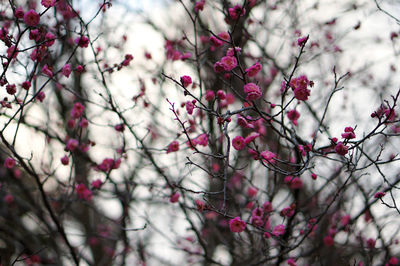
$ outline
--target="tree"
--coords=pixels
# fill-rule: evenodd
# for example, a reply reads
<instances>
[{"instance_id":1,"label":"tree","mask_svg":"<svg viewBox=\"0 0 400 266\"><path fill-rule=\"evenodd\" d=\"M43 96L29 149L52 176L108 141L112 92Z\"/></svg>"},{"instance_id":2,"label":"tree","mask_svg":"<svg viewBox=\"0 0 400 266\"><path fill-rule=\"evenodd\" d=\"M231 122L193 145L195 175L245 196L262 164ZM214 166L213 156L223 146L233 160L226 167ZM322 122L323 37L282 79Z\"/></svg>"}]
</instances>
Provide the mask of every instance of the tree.
<instances>
[{"instance_id":1,"label":"tree","mask_svg":"<svg viewBox=\"0 0 400 266\"><path fill-rule=\"evenodd\" d=\"M332 4L313 1L208 0L159 2L161 9L142 10L128 3L104 0L93 3L64 0L12 1L2 3L2 69L0 80L2 87L1 169L0 208L1 263L5 265L27 264L48 265L178 265L331 265L397 265L398 251L399 210L397 200L400 179L397 149L400 130L397 105L400 92L396 75L398 64L398 20L389 7L376 2L344 1Z\"/></svg>"}]
</instances>

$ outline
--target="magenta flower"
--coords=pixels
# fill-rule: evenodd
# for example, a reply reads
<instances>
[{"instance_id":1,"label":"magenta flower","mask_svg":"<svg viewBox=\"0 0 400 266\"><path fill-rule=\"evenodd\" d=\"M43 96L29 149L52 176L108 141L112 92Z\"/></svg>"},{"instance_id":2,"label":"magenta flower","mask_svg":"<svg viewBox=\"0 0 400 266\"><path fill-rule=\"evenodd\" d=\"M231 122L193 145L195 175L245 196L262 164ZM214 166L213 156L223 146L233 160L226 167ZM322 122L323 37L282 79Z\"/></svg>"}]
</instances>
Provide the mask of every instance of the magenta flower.
<instances>
[{"instance_id":1,"label":"magenta flower","mask_svg":"<svg viewBox=\"0 0 400 266\"><path fill-rule=\"evenodd\" d=\"M179 150L179 142L177 141L172 141L169 145L167 150L167 154L173 152L175 152Z\"/></svg>"},{"instance_id":2,"label":"magenta flower","mask_svg":"<svg viewBox=\"0 0 400 266\"><path fill-rule=\"evenodd\" d=\"M284 234L285 232L285 225L281 224L280 224L276 226L275 226L272 233L274 235L277 237L278 237Z\"/></svg>"},{"instance_id":3,"label":"magenta flower","mask_svg":"<svg viewBox=\"0 0 400 266\"><path fill-rule=\"evenodd\" d=\"M16 163L16 162L13 158L9 157L7 158L6 158L4 162L4 166L9 169L11 169L15 167Z\"/></svg>"},{"instance_id":4,"label":"magenta flower","mask_svg":"<svg viewBox=\"0 0 400 266\"><path fill-rule=\"evenodd\" d=\"M29 26L34 27L38 25L40 21L40 15L36 13L36 11L32 9L27 12L26 12L24 16L24 20L25 24Z\"/></svg>"},{"instance_id":5,"label":"magenta flower","mask_svg":"<svg viewBox=\"0 0 400 266\"><path fill-rule=\"evenodd\" d=\"M247 95L246 99L247 101L251 101L259 99L262 95L261 89L254 83L247 83L244 87L244 92L248 94Z\"/></svg>"},{"instance_id":6,"label":"magenta flower","mask_svg":"<svg viewBox=\"0 0 400 266\"><path fill-rule=\"evenodd\" d=\"M184 88L188 87L191 83L192 85L192 80L190 76L185 75L181 77L180 80Z\"/></svg>"},{"instance_id":7,"label":"magenta flower","mask_svg":"<svg viewBox=\"0 0 400 266\"><path fill-rule=\"evenodd\" d=\"M305 75L303 75L296 78L294 78L290 81L290 85L294 92L295 98L302 101L306 101L310 95L310 90L307 89L308 86L312 84L311 83Z\"/></svg>"},{"instance_id":8,"label":"magenta flower","mask_svg":"<svg viewBox=\"0 0 400 266\"><path fill-rule=\"evenodd\" d=\"M253 77L255 76L261 71L262 67L260 63L258 61L257 63L253 65L245 70L247 74L249 77Z\"/></svg>"},{"instance_id":9,"label":"magenta flower","mask_svg":"<svg viewBox=\"0 0 400 266\"><path fill-rule=\"evenodd\" d=\"M221 62L223 66L225 71L230 71L235 68L237 67L237 61L235 57L231 56L226 56L221 59Z\"/></svg>"},{"instance_id":10,"label":"magenta flower","mask_svg":"<svg viewBox=\"0 0 400 266\"><path fill-rule=\"evenodd\" d=\"M338 154L343 156L347 154L348 152L348 147L343 144L342 142L338 142L335 148L336 153L338 153Z\"/></svg>"},{"instance_id":11,"label":"magenta flower","mask_svg":"<svg viewBox=\"0 0 400 266\"><path fill-rule=\"evenodd\" d=\"M245 146L246 144L243 137L241 136L236 136L232 141L232 143L233 147L237 150L242 150Z\"/></svg>"},{"instance_id":12,"label":"magenta flower","mask_svg":"<svg viewBox=\"0 0 400 266\"><path fill-rule=\"evenodd\" d=\"M239 233L244 231L246 227L246 222L245 222L239 218L241 217L235 217L235 218L230 220L229 223L230 229L232 232L236 232Z\"/></svg>"}]
</instances>

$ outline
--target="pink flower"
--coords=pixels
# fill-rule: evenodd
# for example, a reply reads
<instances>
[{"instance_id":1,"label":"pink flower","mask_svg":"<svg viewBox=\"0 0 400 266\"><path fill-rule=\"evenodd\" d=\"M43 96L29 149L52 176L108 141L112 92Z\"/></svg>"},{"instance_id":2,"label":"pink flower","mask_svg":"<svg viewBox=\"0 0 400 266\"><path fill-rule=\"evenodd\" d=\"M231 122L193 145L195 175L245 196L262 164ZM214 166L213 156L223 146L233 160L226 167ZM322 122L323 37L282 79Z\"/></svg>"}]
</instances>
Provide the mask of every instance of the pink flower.
<instances>
[{"instance_id":1,"label":"pink flower","mask_svg":"<svg viewBox=\"0 0 400 266\"><path fill-rule=\"evenodd\" d=\"M71 65L69 64L65 64L63 68L62 69L62 73L65 77L69 78L69 77L71 73Z\"/></svg>"},{"instance_id":2,"label":"pink flower","mask_svg":"<svg viewBox=\"0 0 400 266\"><path fill-rule=\"evenodd\" d=\"M270 163L271 163L271 164L275 162L275 158L278 156L276 154L270 151L266 150L267 151L264 151L260 153L261 157L265 162Z\"/></svg>"},{"instance_id":3,"label":"pink flower","mask_svg":"<svg viewBox=\"0 0 400 266\"><path fill-rule=\"evenodd\" d=\"M253 77L257 75L259 73L262 68L261 64L258 61L257 63L253 65L245 70L247 74L249 77Z\"/></svg>"},{"instance_id":4,"label":"pink flower","mask_svg":"<svg viewBox=\"0 0 400 266\"><path fill-rule=\"evenodd\" d=\"M24 17L24 12L22 7L17 7L15 10L15 17L20 19Z\"/></svg>"},{"instance_id":5,"label":"pink flower","mask_svg":"<svg viewBox=\"0 0 400 266\"><path fill-rule=\"evenodd\" d=\"M280 211L281 216L288 217L292 217L294 214L294 209L290 207L284 207L286 208L282 209L281 213Z\"/></svg>"},{"instance_id":6,"label":"pink flower","mask_svg":"<svg viewBox=\"0 0 400 266\"><path fill-rule=\"evenodd\" d=\"M167 154L173 152L175 152L179 150L179 142L177 141L172 141L169 145L167 150Z\"/></svg>"},{"instance_id":7,"label":"pink flower","mask_svg":"<svg viewBox=\"0 0 400 266\"><path fill-rule=\"evenodd\" d=\"M76 68L76 70L78 73L82 73L84 71L84 67L82 65L78 65Z\"/></svg>"},{"instance_id":8,"label":"pink flower","mask_svg":"<svg viewBox=\"0 0 400 266\"><path fill-rule=\"evenodd\" d=\"M47 32L45 36L46 41L45 45L48 47L52 46L55 42L56 36L50 32Z\"/></svg>"},{"instance_id":9,"label":"pink flower","mask_svg":"<svg viewBox=\"0 0 400 266\"><path fill-rule=\"evenodd\" d=\"M224 100L226 97L226 93L222 90L218 90L217 93L217 98L221 100Z\"/></svg>"},{"instance_id":10,"label":"pink flower","mask_svg":"<svg viewBox=\"0 0 400 266\"><path fill-rule=\"evenodd\" d=\"M293 109L294 110L290 110L287 114L288 117L291 122L292 120L292 122L296 127L298 123L297 124L297 120L300 116L300 113L297 111Z\"/></svg>"},{"instance_id":11,"label":"pink flower","mask_svg":"<svg viewBox=\"0 0 400 266\"><path fill-rule=\"evenodd\" d=\"M329 236L325 236L323 239L324 245L328 247L333 245L334 244L334 240L333 240L332 236L328 235Z\"/></svg>"},{"instance_id":12,"label":"pink flower","mask_svg":"<svg viewBox=\"0 0 400 266\"><path fill-rule=\"evenodd\" d=\"M211 36L209 39L211 42L213 46L218 47L222 46L223 44L223 42L214 36Z\"/></svg>"},{"instance_id":13,"label":"pink flower","mask_svg":"<svg viewBox=\"0 0 400 266\"><path fill-rule=\"evenodd\" d=\"M342 156L346 155L348 152L348 147L343 144L342 142L338 142L335 148L336 153L337 153Z\"/></svg>"},{"instance_id":14,"label":"pink flower","mask_svg":"<svg viewBox=\"0 0 400 266\"><path fill-rule=\"evenodd\" d=\"M236 20L240 17L238 16L242 16L245 15L246 11L246 10L239 5L235 5L233 8L229 8L228 10L230 17L234 20Z\"/></svg>"},{"instance_id":15,"label":"pink flower","mask_svg":"<svg viewBox=\"0 0 400 266\"><path fill-rule=\"evenodd\" d=\"M196 138L192 140L192 143L193 141L196 146L197 144L205 147L206 146L208 145L208 137L206 133L204 133L200 135Z\"/></svg>"},{"instance_id":16,"label":"pink flower","mask_svg":"<svg viewBox=\"0 0 400 266\"><path fill-rule=\"evenodd\" d=\"M8 194L4 196L4 200L7 204L11 205L10 204L14 203L14 197L10 194Z\"/></svg>"},{"instance_id":17,"label":"pink flower","mask_svg":"<svg viewBox=\"0 0 400 266\"><path fill-rule=\"evenodd\" d=\"M28 81L24 81L21 85L22 88L26 90L29 90L30 86L31 88L31 83Z\"/></svg>"},{"instance_id":18,"label":"pink flower","mask_svg":"<svg viewBox=\"0 0 400 266\"><path fill-rule=\"evenodd\" d=\"M42 69L42 73L47 76L51 78L53 75L52 71L51 70L47 65L46 63Z\"/></svg>"},{"instance_id":19,"label":"pink flower","mask_svg":"<svg viewBox=\"0 0 400 266\"><path fill-rule=\"evenodd\" d=\"M38 25L40 21L40 15L36 13L36 11L32 9L27 12L26 12L24 16L24 20L25 24L29 26L34 27Z\"/></svg>"},{"instance_id":20,"label":"pink flower","mask_svg":"<svg viewBox=\"0 0 400 266\"><path fill-rule=\"evenodd\" d=\"M43 100L44 100L46 96L44 92L42 91L41 91L37 93L36 98L38 100L41 102L43 102Z\"/></svg>"},{"instance_id":21,"label":"pink flower","mask_svg":"<svg viewBox=\"0 0 400 266\"><path fill-rule=\"evenodd\" d=\"M83 48L87 48L89 44L89 39L85 36L79 36L81 37L77 37L75 40L75 42L79 47Z\"/></svg>"},{"instance_id":22,"label":"pink flower","mask_svg":"<svg viewBox=\"0 0 400 266\"><path fill-rule=\"evenodd\" d=\"M229 223L230 229L232 232L236 232L239 233L244 231L246 227L246 222L245 222L239 218L241 217L235 217L235 218L230 220Z\"/></svg>"},{"instance_id":23,"label":"pink flower","mask_svg":"<svg viewBox=\"0 0 400 266\"><path fill-rule=\"evenodd\" d=\"M346 132L341 134L342 138L347 139L352 139L356 138L356 136L354 132L354 129L351 127L346 127L344 131Z\"/></svg>"},{"instance_id":24,"label":"pink flower","mask_svg":"<svg viewBox=\"0 0 400 266\"><path fill-rule=\"evenodd\" d=\"M380 198L384 197L386 193L384 192L377 192L374 196L374 198Z\"/></svg>"},{"instance_id":25,"label":"pink flower","mask_svg":"<svg viewBox=\"0 0 400 266\"><path fill-rule=\"evenodd\" d=\"M191 83L192 85L192 80L190 76L185 75L181 77L180 80L184 88L188 87Z\"/></svg>"},{"instance_id":26,"label":"pink flower","mask_svg":"<svg viewBox=\"0 0 400 266\"><path fill-rule=\"evenodd\" d=\"M202 212L205 208L206 207L204 201L199 200L195 200L195 203L198 211Z\"/></svg>"},{"instance_id":27,"label":"pink flower","mask_svg":"<svg viewBox=\"0 0 400 266\"><path fill-rule=\"evenodd\" d=\"M178 192L174 192L176 193L173 193L170 197L169 201L172 203L174 203L178 202L180 195Z\"/></svg>"},{"instance_id":28,"label":"pink flower","mask_svg":"<svg viewBox=\"0 0 400 266\"><path fill-rule=\"evenodd\" d=\"M232 47L228 49L226 55L229 56L235 56L235 52L237 54L240 54L241 50L241 48L240 47L236 47L233 49ZM229 41L230 37L229 38L228 32L227 34L226 32L227 36L226 40Z\"/></svg>"},{"instance_id":29,"label":"pink flower","mask_svg":"<svg viewBox=\"0 0 400 266\"><path fill-rule=\"evenodd\" d=\"M295 98L299 100L306 101L310 95L310 90L307 89L307 86L311 85L311 83L305 75L303 75L296 78L294 78L290 81L290 85L294 92Z\"/></svg>"},{"instance_id":30,"label":"pink flower","mask_svg":"<svg viewBox=\"0 0 400 266\"><path fill-rule=\"evenodd\" d=\"M260 136L260 134L256 132L252 132L250 135L245 138L245 144L249 144L250 143Z\"/></svg>"},{"instance_id":31,"label":"pink flower","mask_svg":"<svg viewBox=\"0 0 400 266\"><path fill-rule=\"evenodd\" d=\"M251 101L259 99L262 95L262 93L259 87L254 83L247 83L244 87L244 92L248 94L247 95L246 99L247 101Z\"/></svg>"},{"instance_id":32,"label":"pink flower","mask_svg":"<svg viewBox=\"0 0 400 266\"><path fill-rule=\"evenodd\" d=\"M9 169L11 169L15 167L16 163L16 162L13 158L9 157L7 158L6 158L4 162L4 166Z\"/></svg>"},{"instance_id":33,"label":"pink flower","mask_svg":"<svg viewBox=\"0 0 400 266\"><path fill-rule=\"evenodd\" d=\"M284 234L285 232L285 226L282 224L278 224L280 225L275 226L272 233L274 235L277 237L278 237Z\"/></svg>"},{"instance_id":34,"label":"pink flower","mask_svg":"<svg viewBox=\"0 0 400 266\"><path fill-rule=\"evenodd\" d=\"M261 217L255 216L254 215L251 219L251 223L255 226L261 227L261 225L262 227L264 223Z\"/></svg>"},{"instance_id":35,"label":"pink flower","mask_svg":"<svg viewBox=\"0 0 400 266\"><path fill-rule=\"evenodd\" d=\"M125 130L125 126L122 122L121 124L118 124L114 126L114 129L118 132L123 132Z\"/></svg>"},{"instance_id":36,"label":"pink flower","mask_svg":"<svg viewBox=\"0 0 400 266\"><path fill-rule=\"evenodd\" d=\"M192 115L193 113L193 112L195 105L191 102L193 101L187 101L185 105L186 106L186 110L189 115Z\"/></svg>"},{"instance_id":37,"label":"pink flower","mask_svg":"<svg viewBox=\"0 0 400 266\"><path fill-rule=\"evenodd\" d=\"M225 71L230 71L235 68L237 67L237 61L235 57L231 56L226 56L221 59L221 62L223 66Z\"/></svg>"},{"instance_id":38,"label":"pink flower","mask_svg":"<svg viewBox=\"0 0 400 266\"><path fill-rule=\"evenodd\" d=\"M14 84L7 84L6 89L7 93L11 95L14 95L16 92L16 85Z\"/></svg>"},{"instance_id":39,"label":"pink flower","mask_svg":"<svg viewBox=\"0 0 400 266\"><path fill-rule=\"evenodd\" d=\"M100 179L97 179L93 181L92 180L91 185L92 187L98 189L100 189L103 183L102 182Z\"/></svg>"},{"instance_id":40,"label":"pink flower","mask_svg":"<svg viewBox=\"0 0 400 266\"><path fill-rule=\"evenodd\" d=\"M244 141L244 138L241 136L236 136L232 141L232 143L233 147L237 150L242 150L245 146L246 145Z\"/></svg>"},{"instance_id":41,"label":"pink flower","mask_svg":"<svg viewBox=\"0 0 400 266\"><path fill-rule=\"evenodd\" d=\"M297 40L298 47L299 46L304 46L308 40L308 36L304 36L306 37L302 37Z\"/></svg>"},{"instance_id":42,"label":"pink flower","mask_svg":"<svg viewBox=\"0 0 400 266\"><path fill-rule=\"evenodd\" d=\"M206 93L205 97L206 101L210 101L214 100L215 96L215 95L214 91L210 90L207 90Z\"/></svg>"},{"instance_id":43,"label":"pink flower","mask_svg":"<svg viewBox=\"0 0 400 266\"><path fill-rule=\"evenodd\" d=\"M389 265L398 265L398 259L395 257L391 257L389 260Z\"/></svg>"},{"instance_id":44,"label":"pink flower","mask_svg":"<svg viewBox=\"0 0 400 266\"><path fill-rule=\"evenodd\" d=\"M66 150L69 151L73 152L78 146L79 144L78 140L74 139L70 138L72 139L69 139L66 145Z\"/></svg>"},{"instance_id":45,"label":"pink flower","mask_svg":"<svg viewBox=\"0 0 400 266\"><path fill-rule=\"evenodd\" d=\"M45 7L48 8L54 6L55 2L55 0L41 0L41 4Z\"/></svg>"},{"instance_id":46,"label":"pink flower","mask_svg":"<svg viewBox=\"0 0 400 266\"><path fill-rule=\"evenodd\" d=\"M263 204L262 209L263 207L263 212L268 213L273 211L272 203L268 201L267 201Z\"/></svg>"},{"instance_id":47,"label":"pink flower","mask_svg":"<svg viewBox=\"0 0 400 266\"><path fill-rule=\"evenodd\" d=\"M367 241L367 247L371 249L375 247L376 241L375 239L371 238L370 237Z\"/></svg>"},{"instance_id":48,"label":"pink flower","mask_svg":"<svg viewBox=\"0 0 400 266\"><path fill-rule=\"evenodd\" d=\"M115 159L109 158L105 158L100 165L97 166L97 169L102 171L104 172L108 172L114 169L118 169L120 165L121 161L121 159L113 160Z\"/></svg>"},{"instance_id":49,"label":"pink flower","mask_svg":"<svg viewBox=\"0 0 400 266\"><path fill-rule=\"evenodd\" d=\"M202 11L204 8L205 0L202 0L197 2L196 1L194 9L196 13L197 12Z\"/></svg>"},{"instance_id":50,"label":"pink flower","mask_svg":"<svg viewBox=\"0 0 400 266\"><path fill-rule=\"evenodd\" d=\"M347 226L350 222L351 221L351 217L350 215L346 215L341 218L341 223L343 226Z\"/></svg>"},{"instance_id":51,"label":"pink flower","mask_svg":"<svg viewBox=\"0 0 400 266\"><path fill-rule=\"evenodd\" d=\"M85 108L81 103L77 102L74 105L72 110L71 111L71 117L76 119L81 117L83 114Z\"/></svg>"},{"instance_id":52,"label":"pink flower","mask_svg":"<svg viewBox=\"0 0 400 266\"><path fill-rule=\"evenodd\" d=\"M257 195L258 191L258 189L254 187L249 187L247 191L247 195L250 197L255 197Z\"/></svg>"},{"instance_id":53,"label":"pink flower","mask_svg":"<svg viewBox=\"0 0 400 266\"><path fill-rule=\"evenodd\" d=\"M214 65L214 70L216 73L220 73L225 71L225 69L223 63L222 63L218 61L218 63L217 61Z\"/></svg>"},{"instance_id":54,"label":"pink flower","mask_svg":"<svg viewBox=\"0 0 400 266\"><path fill-rule=\"evenodd\" d=\"M89 201L92 199L92 191L88 189L85 185L81 183L76 186L76 192L79 198L84 200Z\"/></svg>"},{"instance_id":55,"label":"pink flower","mask_svg":"<svg viewBox=\"0 0 400 266\"><path fill-rule=\"evenodd\" d=\"M287 260L287 264L290 266L297 266L297 265L294 259L292 258L290 258Z\"/></svg>"},{"instance_id":56,"label":"pink flower","mask_svg":"<svg viewBox=\"0 0 400 266\"><path fill-rule=\"evenodd\" d=\"M63 165L68 165L69 163L69 158L66 154L65 156L63 156L60 160Z\"/></svg>"}]
</instances>

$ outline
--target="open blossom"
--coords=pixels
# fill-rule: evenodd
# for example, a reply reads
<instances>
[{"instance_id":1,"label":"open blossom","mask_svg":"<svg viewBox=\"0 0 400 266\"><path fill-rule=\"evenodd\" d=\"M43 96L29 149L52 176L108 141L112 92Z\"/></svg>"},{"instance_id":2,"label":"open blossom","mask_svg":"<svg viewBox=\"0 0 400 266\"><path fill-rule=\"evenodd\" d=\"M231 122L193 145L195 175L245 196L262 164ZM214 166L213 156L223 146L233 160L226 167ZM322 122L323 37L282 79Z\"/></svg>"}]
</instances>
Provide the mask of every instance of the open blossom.
<instances>
[{"instance_id":1,"label":"open blossom","mask_svg":"<svg viewBox=\"0 0 400 266\"><path fill-rule=\"evenodd\" d=\"M26 12L24 16L24 20L25 24L29 26L34 27L38 25L40 21L40 15L34 10L32 9L27 12Z\"/></svg>"},{"instance_id":2,"label":"open blossom","mask_svg":"<svg viewBox=\"0 0 400 266\"><path fill-rule=\"evenodd\" d=\"M85 185L81 183L76 186L76 192L79 198L84 200L89 201L92 199L92 191L88 189Z\"/></svg>"},{"instance_id":3,"label":"open blossom","mask_svg":"<svg viewBox=\"0 0 400 266\"><path fill-rule=\"evenodd\" d=\"M102 182L100 179L97 179L93 181L92 180L91 185L92 187L98 189L100 189L103 183Z\"/></svg>"},{"instance_id":4,"label":"open blossom","mask_svg":"<svg viewBox=\"0 0 400 266\"><path fill-rule=\"evenodd\" d=\"M261 89L254 83L247 83L244 87L244 92L248 94L247 95L246 100L251 101L259 99L262 95Z\"/></svg>"},{"instance_id":5,"label":"open blossom","mask_svg":"<svg viewBox=\"0 0 400 266\"><path fill-rule=\"evenodd\" d=\"M178 202L180 195L178 192L174 192L176 193L173 193L170 197L169 201L172 203L174 203Z\"/></svg>"},{"instance_id":6,"label":"open blossom","mask_svg":"<svg viewBox=\"0 0 400 266\"><path fill-rule=\"evenodd\" d=\"M260 153L262 159L266 162L270 163L274 163L277 156L276 154L270 151L267 150Z\"/></svg>"},{"instance_id":7,"label":"open blossom","mask_svg":"<svg viewBox=\"0 0 400 266\"><path fill-rule=\"evenodd\" d=\"M245 138L245 144L249 144L250 143L260 136L261 135L257 132L252 132L250 135Z\"/></svg>"},{"instance_id":8,"label":"open blossom","mask_svg":"<svg viewBox=\"0 0 400 266\"><path fill-rule=\"evenodd\" d=\"M16 165L16 161L13 158L9 157L7 158L6 158L4 162L4 166L9 169L15 168L13 167Z\"/></svg>"},{"instance_id":9,"label":"open blossom","mask_svg":"<svg viewBox=\"0 0 400 266\"><path fill-rule=\"evenodd\" d=\"M308 86L312 84L311 83L305 75L301 75L300 77L294 78L290 81L290 85L294 92L295 98L302 101L306 101L310 95L310 90L307 89Z\"/></svg>"},{"instance_id":10,"label":"open blossom","mask_svg":"<svg viewBox=\"0 0 400 266\"><path fill-rule=\"evenodd\" d=\"M231 56L226 56L221 59L221 62L223 66L225 71L230 71L235 68L237 67L237 61L235 57Z\"/></svg>"},{"instance_id":11,"label":"open blossom","mask_svg":"<svg viewBox=\"0 0 400 266\"><path fill-rule=\"evenodd\" d=\"M229 12L230 17L234 20L238 19L240 15L241 16L245 15L246 11L246 10L239 5L235 5L233 8L229 8L228 12Z\"/></svg>"},{"instance_id":12,"label":"open blossom","mask_svg":"<svg viewBox=\"0 0 400 266\"><path fill-rule=\"evenodd\" d=\"M215 95L214 91L210 90L207 90L206 93L205 97L206 101L210 101L214 100L215 96Z\"/></svg>"},{"instance_id":13,"label":"open blossom","mask_svg":"<svg viewBox=\"0 0 400 266\"><path fill-rule=\"evenodd\" d=\"M88 37L84 36L80 36L81 37L77 37L75 40L75 42L79 47L83 48L87 48L89 44L89 41Z\"/></svg>"},{"instance_id":14,"label":"open blossom","mask_svg":"<svg viewBox=\"0 0 400 266\"><path fill-rule=\"evenodd\" d=\"M41 0L41 4L45 7L48 8L54 6L55 2L55 0Z\"/></svg>"},{"instance_id":15,"label":"open blossom","mask_svg":"<svg viewBox=\"0 0 400 266\"><path fill-rule=\"evenodd\" d=\"M63 68L62 69L62 74L66 77L68 78L70 76L71 72L71 65L69 64L65 64Z\"/></svg>"},{"instance_id":16,"label":"open blossom","mask_svg":"<svg viewBox=\"0 0 400 266\"><path fill-rule=\"evenodd\" d=\"M283 235L285 232L285 225L281 224L280 224L276 226L275 226L273 230L272 234L278 237L279 236Z\"/></svg>"},{"instance_id":17,"label":"open blossom","mask_svg":"<svg viewBox=\"0 0 400 266\"><path fill-rule=\"evenodd\" d=\"M247 74L249 77L253 77L257 75L259 73L262 68L261 64L258 61L257 63L253 65L245 70Z\"/></svg>"},{"instance_id":18,"label":"open blossom","mask_svg":"<svg viewBox=\"0 0 400 266\"><path fill-rule=\"evenodd\" d=\"M206 146L208 145L208 137L206 133L204 133L200 135L196 138L192 140L192 142L194 145L198 145L197 144L205 147Z\"/></svg>"},{"instance_id":19,"label":"open blossom","mask_svg":"<svg viewBox=\"0 0 400 266\"><path fill-rule=\"evenodd\" d=\"M194 106L195 101L194 99L194 103L191 101L187 101L185 105L186 106L186 110L189 115L192 115L193 113L193 112L195 105Z\"/></svg>"},{"instance_id":20,"label":"open blossom","mask_svg":"<svg viewBox=\"0 0 400 266\"><path fill-rule=\"evenodd\" d=\"M345 132L341 134L342 138L347 139L352 139L356 138L356 136L354 132L354 129L351 127L346 127L344 131L345 131Z\"/></svg>"},{"instance_id":21,"label":"open blossom","mask_svg":"<svg viewBox=\"0 0 400 266\"><path fill-rule=\"evenodd\" d=\"M338 153L338 154L343 156L347 154L348 152L348 147L341 142L338 142L335 148L336 153Z\"/></svg>"},{"instance_id":22,"label":"open blossom","mask_svg":"<svg viewBox=\"0 0 400 266\"><path fill-rule=\"evenodd\" d=\"M167 151L167 153L175 152L179 150L179 142L177 141L172 141L169 145Z\"/></svg>"},{"instance_id":23,"label":"open blossom","mask_svg":"<svg viewBox=\"0 0 400 266\"><path fill-rule=\"evenodd\" d=\"M232 143L233 147L237 150L241 150L245 147L246 143L244 142L244 138L241 136L236 136L232 141Z\"/></svg>"},{"instance_id":24,"label":"open blossom","mask_svg":"<svg viewBox=\"0 0 400 266\"><path fill-rule=\"evenodd\" d=\"M180 80L184 88L188 87L191 83L192 85L192 80L190 76L185 75L181 77Z\"/></svg>"},{"instance_id":25,"label":"open blossom","mask_svg":"<svg viewBox=\"0 0 400 266\"><path fill-rule=\"evenodd\" d=\"M207 0L202 0L197 2L196 1L194 9L196 13L197 12L202 11L204 9L205 1Z\"/></svg>"},{"instance_id":26,"label":"open blossom","mask_svg":"<svg viewBox=\"0 0 400 266\"><path fill-rule=\"evenodd\" d=\"M78 146L79 144L78 140L74 139L70 138L72 139L69 139L66 145L66 150L69 151L73 152Z\"/></svg>"},{"instance_id":27,"label":"open blossom","mask_svg":"<svg viewBox=\"0 0 400 266\"><path fill-rule=\"evenodd\" d=\"M230 229L232 232L236 232L239 233L244 231L246 227L246 222L245 222L239 218L241 217L235 217L235 218L230 220L229 223Z\"/></svg>"},{"instance_id":28,"label":"open blossom","mask_svg":"<svg viewBox=\"0 0 400 266\"><path fill-rule=\"evenodd\" d=\"M81 103L77 102L74 105L72 110L71 111L71 117L76 119L81 117L85 108Z\"/></svg>"},{"instance_id":29,"label":"open blossom","mask_svg":"<svg viewBox=\"0 0 400 266\"><path fill-rule=\"evenodd\" d=\"M287 115L289 119L289 120L293 122L293 124L297 126L298 122L297 124L297 121L300 116L300 113L296 110L290 110L287 114Z\"/></svg>"},{"instance_id":30,"label":"open blossom","mask_svg":"<svg viewBox=\"0 0 400 266\"><path fill-rule=\"evenodd\" d=\"M42 73L47 76L51 78L53 75L52 71L51 70L47 65L46 63L42 69Z\"/></svg>"}]
</instances>

